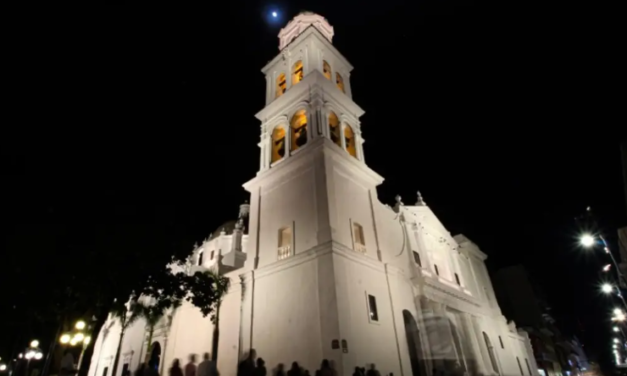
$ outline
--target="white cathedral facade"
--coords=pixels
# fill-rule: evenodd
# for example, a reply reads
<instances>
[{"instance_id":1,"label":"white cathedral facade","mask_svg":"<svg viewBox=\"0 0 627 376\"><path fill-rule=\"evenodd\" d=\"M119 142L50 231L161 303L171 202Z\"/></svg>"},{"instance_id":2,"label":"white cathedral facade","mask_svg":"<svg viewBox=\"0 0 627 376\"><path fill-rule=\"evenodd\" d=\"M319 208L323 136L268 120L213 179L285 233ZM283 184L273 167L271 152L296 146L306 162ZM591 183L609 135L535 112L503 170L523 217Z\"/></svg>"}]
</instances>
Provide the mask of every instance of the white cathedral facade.
<instances>
[{"instance_id":1,"label":"white cathedral facade","mask_svg":"<svg viewBox=\"0 0 627 376\"><path fill-rule=\"evenodd\" d=\"M352 67L332 44L333 28L322 16L302 12L280 31L280 53L262 69L267 81L266 107L256 115L261 124L259 173L243 186L250 194L250 204L241 205L239 219L226 223L194 250L192 271L214 268L231 279L231 288L220 306L218 368L222 376L235 376L238 362L249 349L254 348L270 370L280 362L288 366L295 360L312 374L324 359L329 359L340 376L352 375L355 366L366 367L373 362L382 375L411 376L432 376L434 368L445 374L538 376L538 372L529 339L501 314L484 261L487 256L465 235L452 236L420 197L414 205L403 204L399 197L394 208L379 202L376 189L384 179L367 166L363 146L364 140L359 120L364 111L352 100L350 77ZM185 365L189 355L212 351L213 322L188 302L163 318L153 335L153 352L158 353L160 374L165 374L176 357ZM111 375L120 332L120 324L112 319L105 324L97 340L88 376L122 376L124 370L134 371L145 358L147 336L146 323L139 319L126 331L116 375Z\"/></svg>"}]
</instances>

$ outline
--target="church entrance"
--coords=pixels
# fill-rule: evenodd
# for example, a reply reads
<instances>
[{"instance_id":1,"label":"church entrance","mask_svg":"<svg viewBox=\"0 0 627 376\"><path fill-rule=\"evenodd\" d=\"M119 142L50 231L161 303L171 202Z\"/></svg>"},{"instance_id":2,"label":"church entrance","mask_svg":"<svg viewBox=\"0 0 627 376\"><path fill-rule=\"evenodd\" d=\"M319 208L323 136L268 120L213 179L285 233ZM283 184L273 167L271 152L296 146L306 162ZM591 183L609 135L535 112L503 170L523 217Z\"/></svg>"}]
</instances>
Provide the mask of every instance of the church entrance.
<instances>
[{"instance_id":1,"label":"church entrance","mask_svg":"<svg viewBox=\"0 0 627 376\"><path fill-rule=\"evenodd\" d=\"M149 366L153 368L157 371L159 371L161 352L161 348L160 343L157 341L152 344L151 349L151 353L149 362Z\"/></svg>"},{"instance_id":2,"label":"church entrance","mask_svg":"<svg viewBox=\"0 0 627 376\"><path fill-rule=\"evenodd\" d=\"M423 356L418 326L412 314L407 310L403 310L403 317L407 342L411 364L413 376L427 376L425 365L422 359Z\"/></svg>"}]
</instances>

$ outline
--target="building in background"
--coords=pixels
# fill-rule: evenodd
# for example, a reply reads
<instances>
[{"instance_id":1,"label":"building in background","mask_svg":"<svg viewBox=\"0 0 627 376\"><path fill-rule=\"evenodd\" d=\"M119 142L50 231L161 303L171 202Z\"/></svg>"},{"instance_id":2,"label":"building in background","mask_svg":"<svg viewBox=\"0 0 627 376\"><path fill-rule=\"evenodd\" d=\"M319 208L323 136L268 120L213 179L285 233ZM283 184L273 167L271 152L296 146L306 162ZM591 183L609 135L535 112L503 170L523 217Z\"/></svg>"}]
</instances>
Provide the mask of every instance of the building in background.
<instances>
[{"instance_id":1,"label":"building in background","mask_svg":"<svg viewBox=\"0 0 627 376\"><path fill-rule=\"evenodd\" d=\"M123 369L135 370L147 354L164 374L175 358L186 361L188 355L212 351L213 338L217 338L217 363L222 376L235 375L238 362L253 347L269 369L296 361L313 375L323 359L329 359L340 376L352 375L355 368L375 364L381 374L403 376L456 375L539 375L528 336L502 315L485 264L486 256L477 245L463 235L452 236L418 193L415 204L405 205L399 196L393 208L378 201L377 188L384 180L365 162L364 141L359 119L364 112L353 100L350 79L351 65L332 44L333 28L322 16L302 12L279 32L279 54L262 69L266 79L266 107L256 115L261 123L259 172L244 187L250 194L250 204L241 205L238 219L226 223L191 251L190 262L183 270L190 272L214 269L231 279L231 288L220 306L219 331L188 301L165 317L150 337L154 343L146 343L146 323L140 319L128 329L122 343L122 358L115 374L111 375L121 327L115 319L105 324L96 343L89 376L120 376ZM391 63L404 56L391 56Z\"/></svg>"},{"instance_id":2,"label":"building in background","mask_svg":"<svg viewBox=\"0 0 627 376\"><path fill-rule=\"evenodd\" d=\"M583 346L577 338L566 338L557 327L546 299L541 289L530 278L525 268L521 265L516 265L499 270L495 275L496 292L499 303L505 315L514 320L517 326L526 330L529 334L537 364L539 368L539 373L545 376L578 376L589 374L591 367L584 351Z\"/></svg>"}]
</instances>

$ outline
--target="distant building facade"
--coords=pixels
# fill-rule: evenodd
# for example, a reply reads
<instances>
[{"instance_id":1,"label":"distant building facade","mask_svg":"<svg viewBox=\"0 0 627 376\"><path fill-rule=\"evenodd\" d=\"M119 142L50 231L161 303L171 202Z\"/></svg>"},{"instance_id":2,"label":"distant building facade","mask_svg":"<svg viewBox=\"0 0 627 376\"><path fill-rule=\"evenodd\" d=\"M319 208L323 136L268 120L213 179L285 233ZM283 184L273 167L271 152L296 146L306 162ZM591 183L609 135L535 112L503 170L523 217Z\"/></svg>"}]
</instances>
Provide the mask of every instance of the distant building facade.
<instances>
[{"instance_id":1,"label":"distant building facade","mask_svg":"<svg viewBox=\"0 0 627 376\"><path fill-rule=\"evenodd\" d=\"M495 275L496 293L500 304L505 314L515 321L516 325L528 332L540 374L544 376L581 376L589 374L591 367L581 344L577 338L567 338L563 336L557 327L541 290L531 281L525 268L521 265L516 265L499 270Z\"/></svg>"},{"instance_id":2,"label":"distant building facade","mask_svg":"<svg viewBox=\"0 0 627 376\"><path fill-rule=\"evenodd\" d=\"M214 269L232 279L231 289L220 306L218 368L223 376L235 375L238 362L251 347L265 360L269 371L280 363L298 362L313 375L323 358L330 360L339 375L350 376L355 368L375 364L381 374L403 376L432 376L433 370L446 375L508 375L539 376L528 336L501 314L485 263L486 256L477 245L463 235L452 236L418 194L415 204L405 205L399 196L393 208L378 201L376 189L384 180L366 164L359 118L364 112L352 99L350 76L352 65L332 46L333 27L319 15L306 13L298 15L280 33L280 53L262 70L266 76L266 107L256 115L261 124L259 173L243 187L250 193L250 204L241 205L238 219L224 224L193 250L186 272ZM188 354L212 351L213 323L187 302L163 318L154 334L150 357L159 361L160 373L166 373L175 357L186 363ZM97 338L89 376L120 376L123 368L134 370L146 356L146 324L140 320L127 330L122 346L122 355L116 375L111 375L120 331L119 323L111 319Z\"/></svg>"}]
</instances>

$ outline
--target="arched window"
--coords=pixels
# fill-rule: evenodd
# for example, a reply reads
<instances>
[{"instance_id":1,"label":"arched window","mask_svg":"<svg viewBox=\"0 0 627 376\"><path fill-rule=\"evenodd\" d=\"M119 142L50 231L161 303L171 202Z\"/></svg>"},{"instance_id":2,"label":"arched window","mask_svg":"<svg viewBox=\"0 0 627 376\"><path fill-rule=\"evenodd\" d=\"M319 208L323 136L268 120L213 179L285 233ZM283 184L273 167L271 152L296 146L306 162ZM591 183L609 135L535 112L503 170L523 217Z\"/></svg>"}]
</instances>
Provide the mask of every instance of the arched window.
<instances>
[{"instance_id":1,"label":"arched window","mask_svg":"<svg viewBox=\"0 0 627 376\"><path fill-rule=\"evenodd\" d=\"M331 80L332 75L331 70L331 68L327 61L323 61L323 72L324 76L328 79Z\"/></svg>"},{"instance_id":2,"label":"arched window","mask_svg":"<svg viewBox=\"0 0 627 376\"><path fill-rule=\"evenodd\" d=\"M485 332L482 332L486 346L488 350L489 355L492 367L494 372L499 373L495 354L494 349L488 336Z\"/></svg>"},{"instance_id":3,"label":"arched window","mask_svg":"<svg viewBox=\"0 0 627 376\"><path fill-rule=\"evenodd\" d=\"M355 135L350 125L346 124L345 128L344 129L344 133L346 149L351 156L356 157L357 157L357 154L355 140Z\"/></svg>"},{"instance_id":4,"label":"arched window","mask_svg":"<svg viewBox=\"0 0 627 376\"><path fill-rule=\"evenodd\" d=\"M291 137L290 150L294 151L301 147L305 145L307 141L307 118L306 113L304 109L298 111L293 115L290 126L291 126Z\"/></svg>"},{"instance_id":5,"label":"arched window","mask_svg":"<svg viewBox=\"0 0 627 376\"><path fill-rule=\"evenodd\" d=\"M345 89L342 76L338 73L336 71L336 84L339 89L344 93L345 93Z\"/></svg>"},{"instance_id":6,"label":"arched window","mask_svg":"<svg viewBox=\"0 0 627 376\"><path fill-rule=\"evenodd\" d=\"M284 73L282 73L277 77L276 82L276 96L277 98L284 94L286 90L286 77Z\"/></svg>"},{"instance_id":7,"label":"arched window","mask_svg":"<svg viewBox=\"0 0 627 376\"><path fill-rule=\"evenodd\" d=\"M272 133L271 158L271 164L283 158L285 154L285 139L286 133L284 127L281 125L275 127Z\"/></svg>"},{"instance_id":8,"label":"arched window","mask_svg":"<svg viewBox=\"0 0 627 376\"><path fill-rule=\"evenodd\" d=\"M329 127L331 140L337 145L341 147L341 129L339 120L337 116L334 112L330 112L329 117Z\"/></svg>"},{"instance_id":9,"label":"arched window","mask_svg":"<svg viewBox=\"0 0 627 376\"><path fill-rule=\"evenodd\" d=\"M294 85L301 81L304 77L303 64L301 60L299 60L294 64L292 72L293 75L292 80L292 85Z\"/></svg>"}]
</instances>

